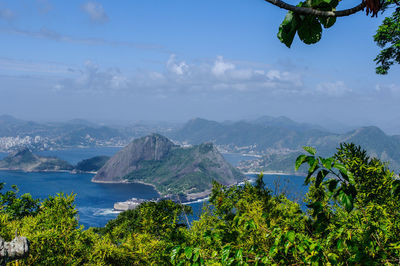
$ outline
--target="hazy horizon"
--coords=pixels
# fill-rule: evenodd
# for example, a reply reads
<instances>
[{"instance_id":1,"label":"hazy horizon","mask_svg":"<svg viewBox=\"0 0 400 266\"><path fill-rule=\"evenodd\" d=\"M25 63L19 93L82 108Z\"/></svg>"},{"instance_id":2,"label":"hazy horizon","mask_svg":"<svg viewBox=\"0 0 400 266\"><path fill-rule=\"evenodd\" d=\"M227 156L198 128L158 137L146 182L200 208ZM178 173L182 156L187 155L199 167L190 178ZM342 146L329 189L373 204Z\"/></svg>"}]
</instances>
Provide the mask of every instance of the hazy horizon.
<instances>
[{"instance_id":1,"label":"hazy horizon","mask_svg":"<svg viewBox=\"0 0 400 266\"><path fill-rule=\"evenodd\" d=\"M394 65L387 76L376 75L373 60L379 50L372 38L383 17L371 18L362 13L339 19L331 29L324 29L321 41L314 45L305 45L296 37L290 50L275 37L286 12L263 1L215 1L207 0L199 2L178 0L164 1L54 1L48 0L26 1L12 1L0 0L0 34L2 38L0 60L0 113L8 114L24 120L43 121L65 121L76 118L103 123L127 123L137 121L164 121L183 122L196 117L219 121L245 119L264 115L285 116L297 121L336 127L340 124L352 127L376 125L389 132L400 134L400 67Z\"/></svg>"},{"instance_id":2,"label":"hazy horizon","mask_svg":"<svg viewBox=\"0 0 400 266\"><path fill-rule=\"evenodd\" d=\"M92 123L98 126L123 127L143 124L144 125L183 125L193 119L202 119L224 123L245 121L250 122L263 117L268 116L274 118L285 117L297 123L303 123L319 127L323 130L329 131L332 133L345 133L361 127L376 126L389 135L400 135L400 127L395 127L385 126L385 124L375 124L371 122L368 122L356 124L347 124L337 120L321 121L310 121L312 122L297 120L287 116L257 115L234 119L225 119L221 120L204 117L194 117L184 120L118 120L114 119L108 121L99 119L95 120L79 117L68 119L48 120L44 119L26 119L8 114L0 114L0 117L5 116L10 116L18 120L34 122L46 124L47 123L67 123L75 121L84 120L81 122L87 122L89 127L91 123Z\"/></svg>"}]
</instances>

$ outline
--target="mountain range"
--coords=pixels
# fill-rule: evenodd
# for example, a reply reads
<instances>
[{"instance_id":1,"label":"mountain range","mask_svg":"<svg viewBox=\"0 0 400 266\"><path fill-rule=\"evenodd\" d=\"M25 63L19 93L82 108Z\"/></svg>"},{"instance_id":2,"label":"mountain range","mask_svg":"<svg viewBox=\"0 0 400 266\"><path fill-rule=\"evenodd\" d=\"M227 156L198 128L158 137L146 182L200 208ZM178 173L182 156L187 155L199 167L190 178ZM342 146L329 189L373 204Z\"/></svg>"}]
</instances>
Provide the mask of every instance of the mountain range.
<instances>
[{"instance_id":1,"label":"mountain range","mask_svg":"<svg viewBox=\"0 0 400 266\"><path fill-rule=\"evenodd\" d=\"M302 146L314 146L322 156L332 156L341 142L353 142L360 145L372 155L390 163L390 168L396 171L400 171L400 135L389 136L376 126L359 127L343 133L332 132L316 124L298 123L284 116L278 117L265 116L250 120L220 122L198 118L189 121L183 124L176 124L166 123L160 124L143 122L124 126L109 126L101 125L80 119L76 119L61 123L39 123L17 119L11 116L4 115L0 117L0 151L8 151L18 150L22 147L27 147L32 150L61 149L72 147L115 146L125 146L133 139L145 136L151 133L159 133L179 143L193 145L210 142L216 145L220 151L227 152L255 154L264 156L256 162L249 162L242 164L243 170L260 170L292 172L294 159L302 152Z\"/></svg>"},{"instance_id":2,"label":"mountain range","mask_svg":"<svg viewBox=\"0 0 400 266\"><path fill-rule=\"evenodd\" d=\"M352 142L363 147L372 156L377 157L390 164L390 168L396 171L400 171L400 135L389 136L380 129L374 126L362 127L342 134L332 133L320 127L308 124L302 124L289 120L280 118L276 119L262 119L251 121L243 121L224 123L197 118L190 121L178 130L173 133L172 138L181 142L193 144L210 141L229 151L247 153L262 154L263 158L259 159L257 166L251 170L260 170L293 172L295 158L302 152L302 146L311 146L315 147L321 156L332 156L341 142ZM252 168L248 165L255 162L248 162L247 171Z\"/></svg>"}]
</instances>

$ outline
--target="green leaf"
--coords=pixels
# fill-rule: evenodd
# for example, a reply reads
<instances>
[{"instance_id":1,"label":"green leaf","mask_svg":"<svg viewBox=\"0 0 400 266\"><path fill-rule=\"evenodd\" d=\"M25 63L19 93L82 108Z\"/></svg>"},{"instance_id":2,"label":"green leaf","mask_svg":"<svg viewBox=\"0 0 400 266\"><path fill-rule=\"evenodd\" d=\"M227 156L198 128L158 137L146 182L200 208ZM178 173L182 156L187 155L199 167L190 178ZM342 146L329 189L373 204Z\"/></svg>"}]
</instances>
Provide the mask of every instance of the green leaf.
<instances>
[{"instance_id":1,"label":"green leaf","mask_svg":"<svg viewBox=\"0 0 400 266\"><path fill-rule=\"evenodd\" d=\"M281 24L280 23L279 30L277 36L279 40L283 43L284 43L289 49L292 43L298 27L298 17L293 12L289 11L286 15L285 18Z\"/></svg>"},{"instance_id":2,"label":"green leaf","mask_svg":"<svg viewBox=\"0 0 400 266\"><path fill-rule=\"evenodd\" d=\"M347 212L350 212L353 208L353 198L352 196L347 194L342 190L339 195L339 198L342 204L345 208Z\"/></svg>"},{"instance_id":3,"label":"green leaf","mask_svg":"<svg viewBox=\"0 0 400 266\"><path fill-rule=\"evenodd\" d=\"M306 44L312 44L316 43L321 40L322 32L322 28L320 23L315 16L306 16L302 22L300 27L298 28L297 32L300 39L301 40Z\"/></svg>"},{"instance_id":4,"label":"green leaf","mask_svg":"<svg viewBox=\"0 0 400 266\"><path fill-rule=\"evenodd\" d=\"M307 161L310 166L308 170L308 173L305 179L305 184L308 185L310 181L310 179L314 172L319 168L318 165L319 160L315 158L312 156L308 156L307 159Z\"/></svg>"},{"instance_id":5,"label":"green leaf","mask_svg":"<svg viewBox=\"0 0 400 266\"><path fill-rule=\"evenodd\" d=\"M398 197L400 194L400 180L395 180L394 182L393 180L391 192L393 196Z\"/></svg>"},{"instance_id":6,"label":"green leaf","mask_svg":"<svg viewBox=\"0 0 400 266\"><path fill-rule=\"evenodd\" d=\"M243 252L242 248L238 250L237 251L235 257L237 262L238 262L242 263L243 261Z\"/></svg>"},{"instance_id":7,"label":"green leaf","mask_svg":"<svg viewBox=\"0 0 400 266\"><path fill-rule=\"evenodd\" d=\"M303 253L305 250L303 246L301 245L300 245L296 246L296 247L300 253Z\"/></svg>"},{"instance_id":8,"label":"green leaf","mask_svg":"<svg viewBox=\"0 0 400 266\"><path fill-rule=\"evenodd\" d=\"M195 262L199 259L200 253L200 249L199 248L195 248L193 252L194 253L193 260Z\"/></svg>"},{"instance_id":9,"label":"green leaf","mask_svg":"<svg viewBox=\"0 0 400 266\"><path fill-rule=\"evenodd\" d=\"M233 258L231 258L227 260L226 263L228 265L232 265L232 263L233 263L235 259Z\"/></svg>"},{"instance_id":10,"label":"green leaf","mask_svg":"<svg viewBox=\"0 0 400 266\"><path fill-rule=\"evenodd\" d=\"M181 247L179 246L177 246L172 249L170 259L171 259L171 263L174 261L177 255L181 249Z\"/></svg>"},{"instance_id":11,"label":"green leaf","mask_svg":"<svg viewBox=\"0 0 400 266\"><path fill-rule=\"evenodd\" d=\"M342 177L347 181L349 181L348 172L347 168L342 164L338 163L335 163L333 167L339 170L341 174Z\"/></svg>"},{"instance_id":12,"label":"green leaf","mask_svg":"<svg viewBox=\"0 0 400 266\"><path fill-rule=\"evenodd\" d=\"M187 259L190 259L192 256L192 248L190 247L186 247L185 250L185 255Z\"/></svg>"},{"instance_id":13,"label":"green leaf","mask_svg":"<svg viewBox=\"0 0 400 266\"><path fill-rule=\"evenodd\" d=\"M313 171L318 163L319 162L318 159L317 159L313 156L307 156L307 160L306 158L308 165L309 163L310 168L309 171Z\"/></svg>"},{"instance_id":14,"label":"green leaf","mask_svg":"<svg viewBox=\"0 0 400 266\"><path fill-rule=\"evenodd\" d=\"M225 246L222 251L222 260L223 262L227 262L228 259L230 254L230 249L231 249L230 245L226 246Z\"/></svg>"},{"instance_id":15,"label":"green leaf","mask_svg":"<svg viewBox=\"0 0 400 266\"><path fill-rule=\"evenodd\" d=\"M290 247L291 247L291 243L288 241L285 245L285 254L287 254Z\"/></svg>"},{"instance_id":16,"label":"green leaf","mask_svg":"<svg viewBox=\"0 0 400 266\"><path fill-rule=\"evenodd\" d=\"M324 27L325 28L329 28L333 26L334 25L336 21L336 17L318 17L318 19L320 22Z\"/></svg>"},{"instance_id":17,"label":"green leaf","mask_svg":"<svg viewBox=\"0 0 400 266\"><path fill-rule=\"evenodd\" d=\"M332 167L333 161L334 163L334 158L330 157L329 158L325 158L319 157L322 164L326 169L330 170Z\"/></svg>"},{"instance_id":18,"label":"green leaf","mask_svg":"<svg viewBox=\"0 0 400 266\"><path fill-rule=\"evenodd\" d=\"M270 257L271 256L274 256L277 252L277 245L274 244L271 248L269 252Z\"/></svg>"},{"instance_id":19,"label":"green leaf","mask_svg":"<svg viewBox=\"0 0 400 266\"><path fill-rule=\"evenodd\" d=\"M303 146L303 148L304 150L312 155L315 155L316 153L316 149L312 147L308 146Z\"/></svg>"},{"instance_id":20,"label":"green leaf","mask_svg":"<svg viewBox=\"0 0 400 266\"><path fill-rule=\"evenodd\" d=\"M306 161L307 157L306 155L301 155L297 157L295 164L295 171L297 171L302 164Z\"/></svg>"},{"instance_id":21,"label":"green leaf","mask_svg":"<svg viewBox=\"0 0 400 266\"><path fill-rule=\"evenodd\" d=\"M337 264L337 260L339 257L337 254L333 253L329 253L328 256L329 261L332 263Z\"/></svg>"},{"instance_id":22,"label":"green leaf","mask_svg":"<svg viewBox=\"0 0 400 266\"><path fill-rule=\"evenodd\" d=\"M324 169L323 169L319 171L317 175L315 186L318 187L319 187L323 180L327 175L330 172Z\"/></svg>"},{"instance_id":23,"label":"green leaf","mask_svg":"<svg viewBox=\"0 0 400 266\"><path fill-rule=\"evenodd\" d=\"M289 231L287 234L287 236L288 240L292 243L294 243L295 239L295 233L293 231Z\"/></svg>"},{"instance_id":24,"label":"green leaf","mask_svg":"<svg viewBox=\"0 0 400 266\"><path fill-rule=\"evenodd\" d=\"M340 181L336 179L332 179L328 181L327 180L328 185L328 189L331 193L332 192L336 189L337 185L339 182Z\"/></svg>"},{"instance_id":25,"label":"green leaf","mask_svg":"<svg viewBox=\"0 0 400 266\"><path fill-rule=\"evenodd\" d=\"M269 256L264 256L261 260L262 263L266 264L270 262L269 258L267 257Z\"/></svg>"},{"instance_id":26,"label":"green leaf","mask_svg":"<svg viewBox=\"0 0 400 266\"><path fill-rule=\"evenodd\" d=\"M339 252L342 252L344 248L344 241L341 239L340 238L337 242L337 248Z\"/></svg>"}]
</instances>

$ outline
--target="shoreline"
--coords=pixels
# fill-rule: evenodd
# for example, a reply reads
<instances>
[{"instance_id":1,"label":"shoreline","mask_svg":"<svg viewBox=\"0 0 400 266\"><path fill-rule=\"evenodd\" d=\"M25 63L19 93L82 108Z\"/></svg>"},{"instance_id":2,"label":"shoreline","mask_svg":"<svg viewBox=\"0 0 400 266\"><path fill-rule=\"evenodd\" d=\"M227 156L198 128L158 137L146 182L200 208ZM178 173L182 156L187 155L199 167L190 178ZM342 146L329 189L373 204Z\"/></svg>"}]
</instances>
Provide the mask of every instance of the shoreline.
<instances>
[{"instance_id":1,"label":"shoreline","mask_svg":"<svg viewBox=\"0 0 400 266\"><path fill-rule=\"evenodd\" d=\"M0 168L0 171L12 171L16 172L33 173L61 173L80 174L90 174L94 175L98 173L94 171L76 171L75 169L71 170L28 170L20 169L4 168Z\"/></svg>"},{"instance_id":2,"label":"shoreline","mask_svg":"<svg viewBox=\"0 0 400 266\"><path fill-rule=\"evenodd\" d=\"M71 170L30 170L18 169L4 168L0 168L0 171L13 171L17 172L34 173L44 173L48 172L53 173L72 173L73 175L73 171ZM88 172L82 172L85 173L90 173Z\"/></svg>"},{"instance_id":3,"label":"shoreline","mask_svg":"<svg viewBox=\"0 0 400 266\"><path fill-rule=\"evenodd\" d=\"M91 180L91 182L95 183L112 184L135 184L133 183L141 184L153 187L156 192L161 196L161 194L159 190L158 190L154 184L147 183L142 181L129 181L125 180L119 181L109 181L99 180L95 180L94 177Z\"/></svg>"},{"instance_id":4,"label":"shoreline","mask_svg":"<svg viewBox=\"0 0 400 266\"><path fill-rule=\"evenodd\" d=\"M305 174L303 173L289 173L285 172L271 171L248 171L243 173L243 174L248 175L258 175L262 173L264 175L287 175L302 176Z\"/></svg>"},{"instance_id":5,"label":"shoreline","mask_svg":"<svg viewBox=\"0 0 400 266\"><path fill-rule=\"evenodd\" d=\"M247 157L249 157L262 158L263 156L259 154L242 153L236 152L221 152L221 154L239 155Z\"/></svg>"}]
</instances>

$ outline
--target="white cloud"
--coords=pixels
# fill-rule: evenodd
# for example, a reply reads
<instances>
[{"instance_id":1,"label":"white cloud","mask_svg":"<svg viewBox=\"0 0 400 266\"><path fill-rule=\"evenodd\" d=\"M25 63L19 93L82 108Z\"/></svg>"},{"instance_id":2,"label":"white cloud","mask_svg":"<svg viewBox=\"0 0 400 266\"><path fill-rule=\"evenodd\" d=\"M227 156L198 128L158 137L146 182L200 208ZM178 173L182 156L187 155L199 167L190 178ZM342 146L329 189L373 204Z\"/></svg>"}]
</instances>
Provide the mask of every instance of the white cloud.
<instances>
[{"instance_id":1,"label":"white cloud","mask_svg":"<svg viewBox=\"0 0 400 266\"><path fill-rule=\"evenodd\" d=\"M104 70L101 70L99 66L91 61L86 61L83 70L74 70L73 72L77 73L74 78L63 79L53 87L58 90L65 89L63 90L80 91L94 93L103 93L108 91L125 90L129 85L129 79L124 75L121 72L118 68L112 68Z\"/></svg>"},{"instance_id":2,"label":"white cloud","mask_svg":"<svg viewBox=\"0 0 400 266\"><path fill-rule=\"evenodd\" d=\"M167 70L178 75L182 75L188 70L188 66L184 61L180 62L177 62L176 59L176 55L174 54L172 54L167 62L166 67L167 65Z\"/></svg>"},{"instance_id":3,"label":"white cloud","mask_svg":"<svg viewBox=\"0 0 400 266\"><path fill-rule=\"evenodd\" d=\"M212 68L212 73L217 76L221 76L225 74L226 71L230 70L235 69L235 65L231 63L227 62L225 62L222 56L218 56Z\"/></svg>"},{"instance_id":4,"label":"white cloud","mask_svg":"<svg viewBox=\"0 0 400 266\"><path fill-rule=\"evenodd\" d=\"M98 3L91 1L86 3L82 6L82 8L89 17L92 22L100 23L104 23L108 21L108 17L102 5Z\"/></svg>"},{"instance_id":5,"label":"white cloud","mask_svg":"<svg viewBox=\"0 0 400 266\"><path fill-rule=\"evenodd\" d=\"M222 57L217 57L216 60L208 61L204 61L200 63L188 63L177 59L175 55L171 55L168 59L165 65L165 69L161 71L148 71L144 70L126 74L116 68L103 69L99 66L90 61L86 62L85 66L79 69L75 68L68 72L75 78L65 79L58 84L57 89L62 88L66 90L98 92L117 91L124 91L128 93L145 93L157 95L162 95L191 94L206 94L211 95L215 93L227 93L252 94L273 95L302 94L304 89L301 74L294 72L282 71L278 69L253 69L247 65L242 66L239 61L234 64L226 62Z\"/></svg>"}]
</instances>

